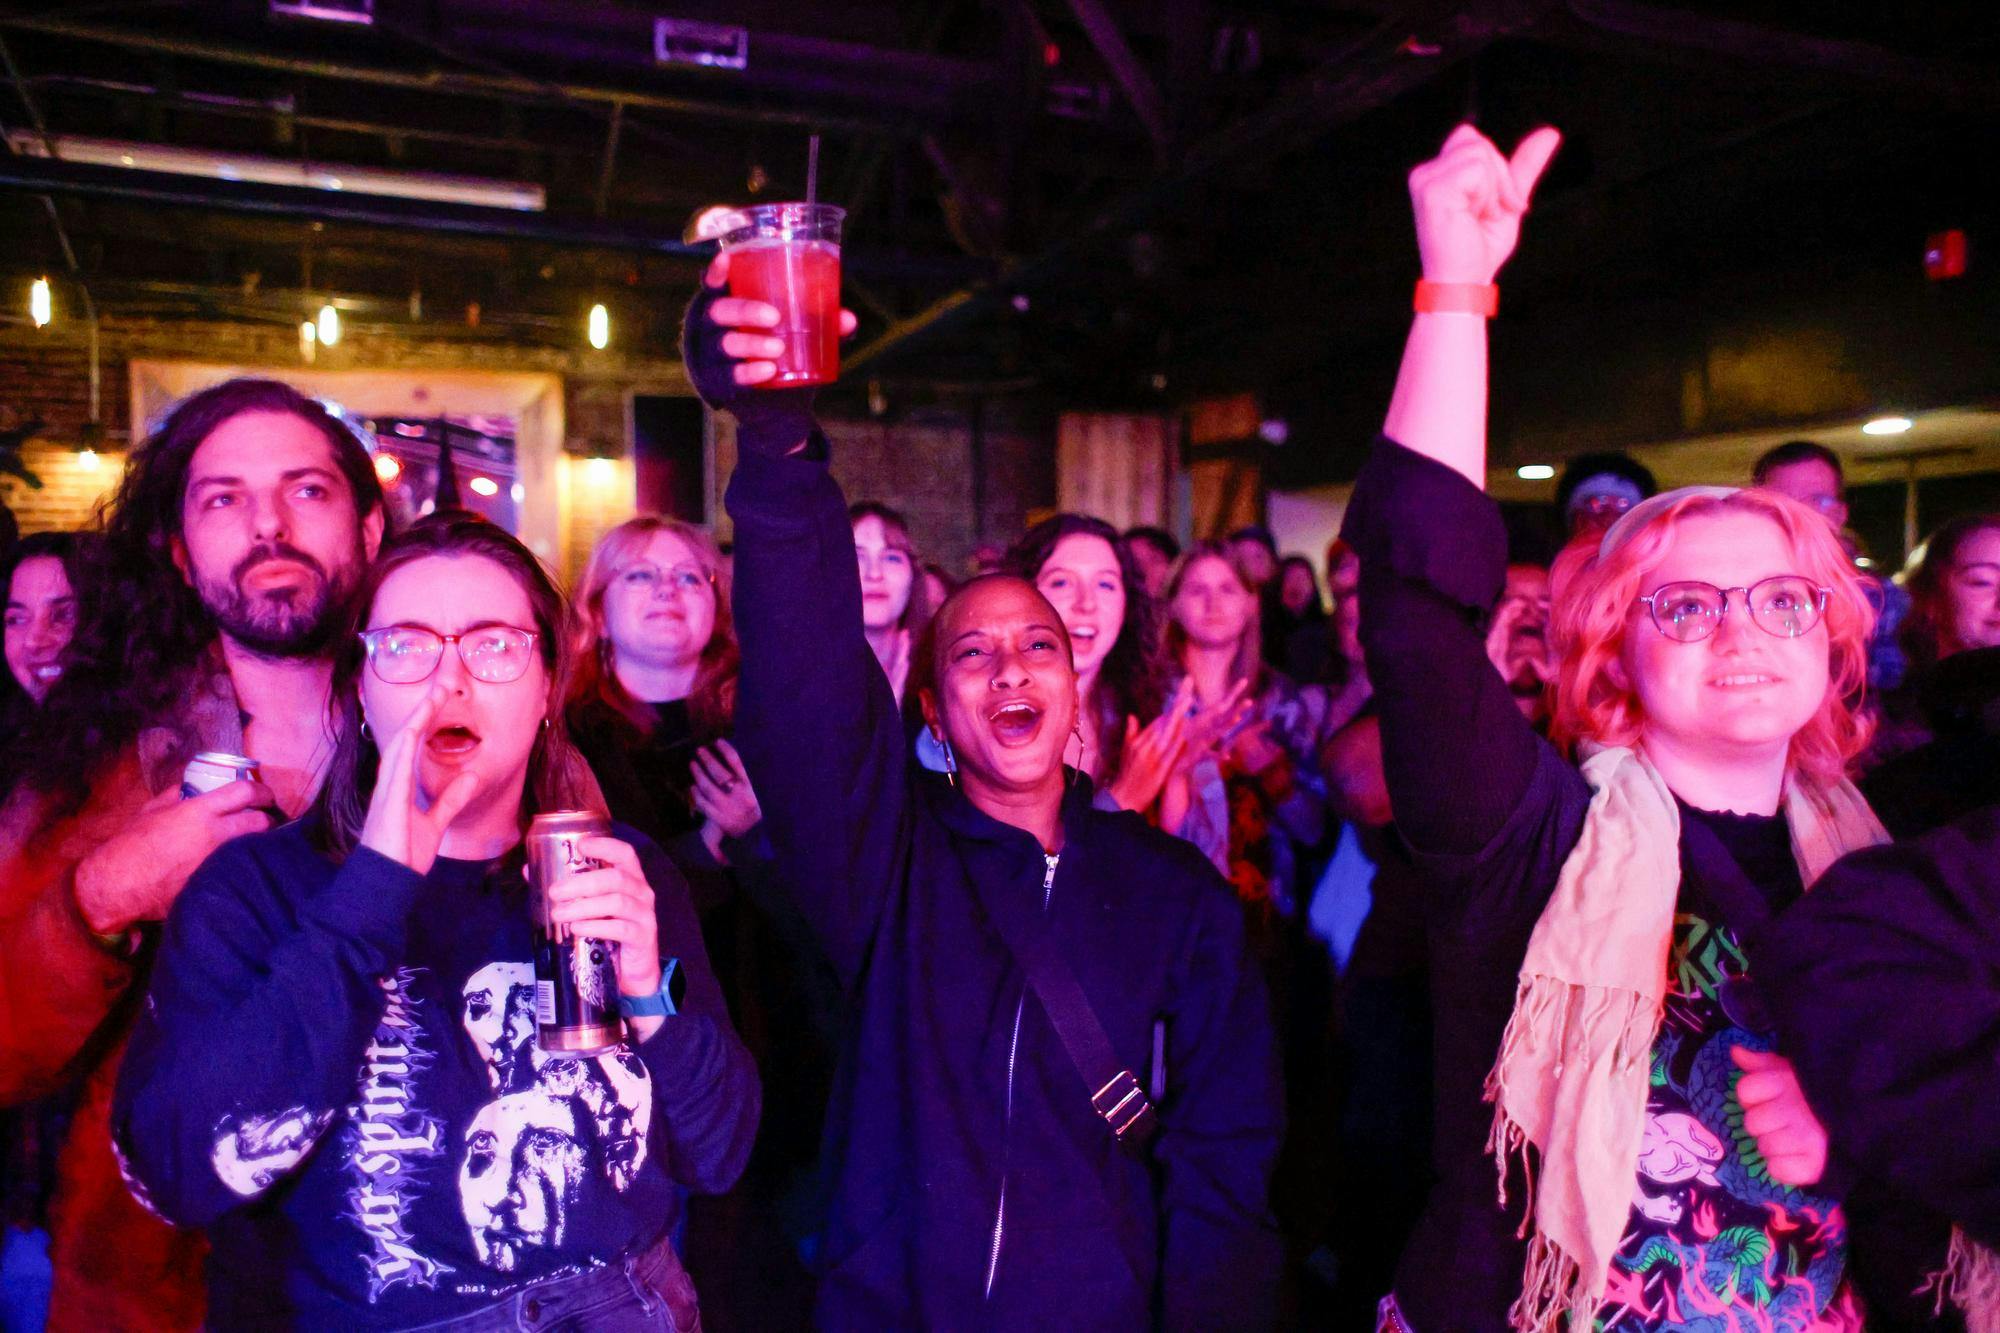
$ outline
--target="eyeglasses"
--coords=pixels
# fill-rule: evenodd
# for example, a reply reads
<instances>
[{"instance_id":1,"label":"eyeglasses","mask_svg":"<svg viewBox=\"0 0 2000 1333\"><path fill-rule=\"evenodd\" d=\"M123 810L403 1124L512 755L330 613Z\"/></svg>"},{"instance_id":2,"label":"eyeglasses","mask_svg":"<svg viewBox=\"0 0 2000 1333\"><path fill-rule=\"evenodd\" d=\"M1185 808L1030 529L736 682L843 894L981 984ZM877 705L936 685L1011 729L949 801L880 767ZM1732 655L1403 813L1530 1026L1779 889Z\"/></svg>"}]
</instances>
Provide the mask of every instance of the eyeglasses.
<instances>
[{"instance_id":1,"label":"eyeglasses","mask_svg":"<svg viewBox=\"0 0 2000 1333\"><path fill-rule=\"evenodd\" d=\"M1798 575L1780 575L1762 580L1748 588L1722 588L1700 581L1668 583L1636 599L1647 606L1654 625L1663 636L1681 643L1698 642L1714 634L1729 610L1730 593L1741 594L1754 623L1766 632L1780 638L1798 638L1810 632L1822 618L1831 590Z\"/></svg>"},{"instance_id":2,"label":"eyeglasses","mask_svg":"<svg viewBox=\"0 0 2000 1333\"><path fill-rule=\"evenodd\" d=\"M624 589L650 597L664 584L681 593L691 593L711 583L711 576L705 571L692 565L678 565L666 571L649 562L638 562L624 568L615 575L615 581Z\"/></svg>"},{"instance_id":3,"label":"eyeglasses","mask_svg":"<svg viewBox=\"0 0 2000 1333\"><path fill-rule=\"evenodd\" d=\"M1631 509L1636 502L1626 495L1611 493L1598 493L1572 499L1568 511L1573 515L1588 515L1594 518L1617 517Z\"/></svg>"},{"instance_id":4,"label":"eyeglasses","mask_svg":"<svg viewBox=\"0 0 2000 1333\"><path fill-rule=\"evenodd\" d=\"M424 682L437 672L446 644L454 644L466 671L478 681L502 685L522 678L533 658L539 634L505 625L484 626L459 635L443 635L422 626L396 625L360 632L371 669L380 680L394 685Z\"/></svg>"}]
</instances>

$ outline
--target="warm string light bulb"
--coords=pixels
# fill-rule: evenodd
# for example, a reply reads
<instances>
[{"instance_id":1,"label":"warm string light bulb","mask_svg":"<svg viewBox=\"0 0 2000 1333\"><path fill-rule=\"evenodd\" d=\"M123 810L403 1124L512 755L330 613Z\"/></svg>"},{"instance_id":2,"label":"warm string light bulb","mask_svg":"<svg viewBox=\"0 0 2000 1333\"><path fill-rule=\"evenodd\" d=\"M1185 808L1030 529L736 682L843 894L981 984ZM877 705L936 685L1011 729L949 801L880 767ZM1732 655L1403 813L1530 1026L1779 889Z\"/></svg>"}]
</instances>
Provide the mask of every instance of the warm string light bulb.
<instances>
[{"instance_id":1,"label":"warm string light bulb","mask_svg":"<svg viewBox=\"0 0 2000 1333\"><path fill-rule=\"evenodd\" d=\"M610 326L608 310L604 304L598 303L591 307L588 318L588 341L594 349L603 350L608 347L610 335Z\"/></svg>"},{"instance_id":2,"label":"warm string light bulb","mask_svg":"<svg viewBox=\"0 0 2000 1333\"><path fill-rule=\"evenodd\" d=\"M325 346L333 346L339 342L341 335L341 323L339 313L330 302L322 305L317 315L316 328L318 342Z\"/></svg>"},{"instance_id":3,"label":"warm string light bulb","mask_svg":"<svg viewBox=\"0 0 2000 1333\"><path fill-rule=\"evenodd\" d=\"M47 277L35 279L31 286L30 297L30 317L37 328L45 327L52 322L53 315L51 287Z\"/></svg>"}]
</instances>

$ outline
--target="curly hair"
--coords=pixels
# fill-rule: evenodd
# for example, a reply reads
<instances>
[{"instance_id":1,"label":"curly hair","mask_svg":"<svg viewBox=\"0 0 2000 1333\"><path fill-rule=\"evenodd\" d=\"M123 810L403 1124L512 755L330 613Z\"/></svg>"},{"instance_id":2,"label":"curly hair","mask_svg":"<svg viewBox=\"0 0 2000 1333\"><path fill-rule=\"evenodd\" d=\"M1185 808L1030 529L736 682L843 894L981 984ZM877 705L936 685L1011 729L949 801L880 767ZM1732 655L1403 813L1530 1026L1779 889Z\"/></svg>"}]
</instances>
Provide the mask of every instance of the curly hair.
<instances>
[{"instance_id":1,"label":"curly hair","mask_svg":"<svg viewBox=\"0 0 2000 1333\"><path fill-rule=\"evenodd\" d=\"M1936 530L1923 545L1921 559L1910 572L1904 585L1910 596L1910 610L1901 627L1901 639L1910 663L1912 679L1920 678L1935 668L1937 662L1962 647L1951 641L1950 580L1963 547L1980 532L2000 531L2000 513L1966 515L1949 521Z\"/></svg>"},{"instance_id":2,"label":"curly hair","mask_svg":"<svg viewBox=\"0 0 2000 1333\"><path fill-rule=\"evenodd\" d=\"M0 791L22 788L44 796L48 821L78 809L101 767L130 745L143 727L166 715L183 696L190 676L218 640L218 627L175 562L175 544L182 530L184 494L194 453L217 428L245 413L283 413L299 418L324 436L349 486L359 519L384 510L382 491L367 449L355 432L322 404L275 380L237 377L176 403L158 427L133 450L115 493L98 506L95 521L102 534L79 561L79 613L63 676L0 762Z\"/></svg>"},{"instance_id":3,"label":"curly hair","mask_svg":"<svg viewBox=\"0 0 2000 1333\"><path fill-rule=\"evenodd\" d=\"M1823 621L1828 635L1829 689L1818 711L1790 740L1790 766L1830 782L1844 775L1849 760L1865 747L1873 725L1861 705L1874 612L1831 526L1806 506L1774 492L1758 489L1691 488L1661 495L1630 511L1604 540L1597 555L1581 558L1557 582L1549 631L1559 660L1550 738L1569 751L1585 739L1608 745L1632 745L1642 736L1645 720L1637 696L1616 684L1609 668L1621 657L1627 634L1644 619L1634 608L1649 576L1666 557L1676 528L1688 518L1721 512L1745 513L1769 519L1782 530L1802 575L1831 590Z\"/></svg>"},{"instance_id":4,"label":"curly hair","mask_svg":"<svg viewBox=\"0 0 2000 1333\"><path fill-rule=\"evenodd\" d=\"M336 650L331 692L340 738L313 810L312 837L320 849L336 860L345 859L359 840L379 769L380 755L376 742L361 726L360 684L367 657L359 635L384 584L397 570L426 559L484 558L499 566L515 579L527 597L535 623L537 647L550 683L542 705L544 722L530 755L523 812L579 808L605 813L603 796L585 760L570 739L562 711L574 663L574 637L568 604L538 559L518 539L480 515L462 510L444 510L420 520L387 542L365 574Z\"/></svg>"},{"instance_id":5,"label":"curly hair","mask_svg":"<svg viewBox=\"0 0 2000 1333\"><path fill-rule=\"evenodd\" d=\"M686 522L645 514L613 527L596 543L575 590L574 675L569 697L571 704L598 701L612 708L646 734L651 732L657 720L654 712L627 692L612 667L612 645L605 632L603 603L613 577L639 555L655 534L668 533L686 545L709 580L715 603L713 627L708 643L702 648L688 701L689 715L699 743L705 744L731 730L740 665L740 651L734 630L729 569L714 541L705 531Z\"/></svg>"},{"instance_id":6,"label":"curly hair","mask_svg":"<svg viewBox=\"0 0 2000 1333\"><path fill-rule=\"evenodd\" d=\"M1166 696L1166 665L1162 657L1157 605L1147 593L1136 563L1117 530L1106 521L1086 515L1063 512L1034 525L1008 550L1002 567L1038 586L1039 575L1064 537L1093 536L1106 542L1117 560L1125 597L1124 616L1113 644L1104 659L1090 697L1082 702L1092 712L1101 754L1101 773L1115 777L1121 757L1126 717L1137 717L1143 726L1161 713Z\"/></svg>"}]
</instances>

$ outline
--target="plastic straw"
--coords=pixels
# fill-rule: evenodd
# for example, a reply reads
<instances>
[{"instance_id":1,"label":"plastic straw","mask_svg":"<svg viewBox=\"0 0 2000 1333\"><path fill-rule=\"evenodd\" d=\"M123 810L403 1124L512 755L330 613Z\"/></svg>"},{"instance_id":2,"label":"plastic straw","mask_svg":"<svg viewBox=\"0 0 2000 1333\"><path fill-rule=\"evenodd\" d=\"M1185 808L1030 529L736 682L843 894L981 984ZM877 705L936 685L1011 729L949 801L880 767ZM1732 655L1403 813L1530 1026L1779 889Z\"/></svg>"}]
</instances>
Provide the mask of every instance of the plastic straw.
<instances>
[{"instance_id":1,"label":"plastic straw","mask_svg":"<svg viewBox=\"0 0 2000 1333\"><path fill-rule=\"evenodd\" d=\"M816 133L809 136L809 153L806 199L809 206L816 203L817 166L820 146L820 135Z\"/></svg>"}]
</instances>

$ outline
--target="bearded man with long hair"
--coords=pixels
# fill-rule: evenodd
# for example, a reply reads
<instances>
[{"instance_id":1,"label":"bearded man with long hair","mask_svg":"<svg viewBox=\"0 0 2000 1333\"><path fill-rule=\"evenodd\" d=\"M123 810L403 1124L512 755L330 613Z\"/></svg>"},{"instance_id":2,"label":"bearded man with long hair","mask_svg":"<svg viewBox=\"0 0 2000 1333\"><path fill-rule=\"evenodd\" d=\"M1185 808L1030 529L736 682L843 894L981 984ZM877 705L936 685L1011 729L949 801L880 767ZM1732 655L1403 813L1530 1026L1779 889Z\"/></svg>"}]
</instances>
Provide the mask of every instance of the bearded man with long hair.
<instances>
[{"instance_id":1,"label":"bearded man with long hair","mask_svg":"<svg viewBox=\"0 0 2000 1333\"><path fill-rule=\"evenodd\" d=\"M90 551L84 598L59 682L0 762L0 1107L53 1096L75 1102L51 1205L54 1279L49 1328L193 1329L202 1321L201 1239L152 1219L127 1192L109 1147L108 1103L159 924L194 869L225 840L299 814L313 799L341 728L329 701L332 647L351 619L352 595L384 532L383 497L365 444L323 405L274 380L234 379L184 399L133 452L118 489L99 515L104 538ZM182 768L203 750L256 759L262 776L181 800Z\"/></svg>"}]
</instances>

